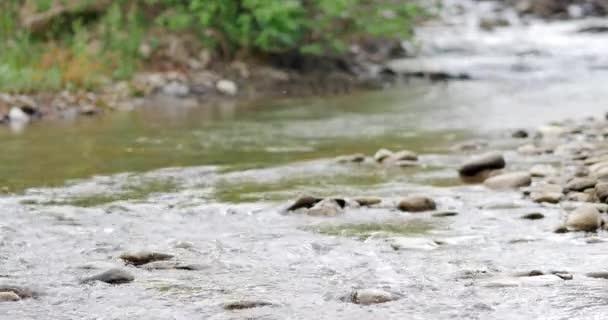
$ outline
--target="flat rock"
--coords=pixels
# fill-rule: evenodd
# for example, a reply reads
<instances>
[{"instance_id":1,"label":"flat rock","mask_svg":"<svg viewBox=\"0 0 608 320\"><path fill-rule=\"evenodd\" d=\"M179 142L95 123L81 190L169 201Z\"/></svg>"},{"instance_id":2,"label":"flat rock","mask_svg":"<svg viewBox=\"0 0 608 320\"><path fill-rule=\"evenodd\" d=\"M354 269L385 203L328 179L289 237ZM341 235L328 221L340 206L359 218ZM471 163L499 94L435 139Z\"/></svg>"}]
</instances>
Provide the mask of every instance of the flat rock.
<instances>
[{"instance_id":1,"label":"flat rock","mask_svg":"<svg viewBox=\"0 0 608 320\"><path fill-rule=\"evenodd\" d=\"M365 161L366 160L366 156L362 154L353 154L351 155L347 155L338 157L335 161L338 163L343 163L341 164L350 163L361 163Z\"/></svg>"},{"instance_id":2,"label":"flat rock","mask_svg":"<svg viewBox=\"0 0 608 320\"><path fill-rule=\"evenodd\" d=\"M545 185L540 185L530 192L530 197L534 202L541 203L558 203L562 199L563 195L563 190L561 186L554 184L549 184Z\"/></svg>"},{"instance_id":3,"label":"flat rock","mask_svg":"<svg viewBox=\"0 0 608 320\"><path fill-rule=\"evenodd\" d=\"M566 195L566 200L570 201L581 202L591 202L593 198L592 194L584 192L571 192Z\"/></svg>"},{"instance_id":4,"label":"flat rock","mask_svg":"<svg viewBox=\"0 0 608 320\"><path fill-rule=\"evenodd\" d=\"M459 169L459 174L462 176L474 176L482 172L482 171L491 170L503 169L505 167L506 163L503 156L498 153L489 153L474 158L469 161L464 163Z\"/></svg>"},{"instance_id":5,"label":"flat rock","mask_svg":"<svg viewBox=\"0 0 608 320\"><path fill-rule=\"evenodd\" d=\"M162 261L172 259L174 256L171 254L162 253L158 252L144 251L139 251L141 252L123 253L118 257L127 263L137 266L146 264L151 262L158 261Z\"/></svg>"},{"instance_id":6,"label":"flat rock","mask_svg":"<svg viewBox=\"0 0 608 320\"><path fill-rule=\"evenodd\" d=\"M601 225L601 220L600 213L596 207L592 205L587 204L581 206L569 214L566 222L566 226L569 230L576 231L596 231Z\"/></svg>"},{"instance_id":7,"label":"flat rock","mask_svg":"<svg viewBox=\"0 0 608 320\"><path fill-rule=\"evenodd\" d=\"M563 283L564 279L563 279L558 276L551 274L546 274L548 275L543 275L524 277L519 278L521 285L531 287L537 287L548 286Z\"/></svg>"},{"instance_id":8,"label":"flat rock","mask_svg":"<svg viewBox=\"0 0 608 320\"><path fill-rule=\"evenodd\" d=\"M600 272L591 272L586 274L587 277L599 279L607 279L608 281L608 272L604 271Z\"/></svg>"},{"instance_id":9,"label":"flat rock","mask_svg":"<svg viewBox=\"0 0 608 320\"><path fill-rule=\"evenodd\" d=\"M511 173L506 173L491 177L484 181L484 185L489 188L494 189L513 189L521 187L529 186L532 181L530 174L527 172L513 172Z\"/></svg>"},{"instance_id":10,"label":"flat rock","mask_svg":"<svg viewBox=\"0 0 608 320\"><path fill-rule=\"evenodd\" d=\"M379 289L362 289L354 291L351 295L351 301L356 304L367 305L378 304L398 300L398 298L395 294Z\"/></svg>"},{"instance_id":11,"label":"flat rock","mask_svg":"<svg viewBox=\"0 0 608 320\"><path fill-rule=\"evenodd\" d=\"M255 308L273 306L273 303L265 301L257 301L259 300L252 301L244 300L241 300L237 301L233 301L227 302L222 305L223 309L231 311L238 310L242 310Z\"/></svg>"},{"instance_id":12,"label":"flat rock","mask_svg":"<svg viewBox=\"0 0 608 320\"><path fill-rule=\"evenodd\" d=\"M458 212L450 211L447 211L443 212L437 212L432 214L433 217L441 218L448 217L453 217L458 215Z\"/></svg>"},{"instance_id":13,"label":"flat rock","mask_svg":"<svg viewBox=\"0 0 608 320\"><path fill-rule=\"evenodd\" d=\"M590 188L594 188L597 182L598 181L592 178L580 177L575 177L566 184L565 189L566 192L575 191L583 191Z\"/></svg>"},{"instance_id":14,"label":"flat rock","mask_svg":"<svg viewBox=\"0 0 608 320\"><path fill-rule=\"evenodd\" d=\"M398 205L398 209L402 211L411 212L416 212L431 211L436 209L436 205L435 201L430 198L423 196L411 196L401 200Z\"/></svg>"},{"instance_id":15,"label":"flat rock","mask_svg":"<svg viewBox=\"0 0 608 320\"><path fill-rule=\"evenodd\" d=\"M382 199L381 198L373 197L359 197L352 199L356 202L361 206L372 206L380 204L382 201Z\"/></svg>"},{"instance_id":16,"label":"flat rock","mask_svg":"<svg viewBox=\"0 0 608 320\"><path fill-rule=\"evenodd\" d=\"M532 177L544 177L553 176L557 174L557 171L553 166L544 164L536 164L538 165L534 165L530 170L530 173Z\"/></svg>"},{"instance_id":17,"label":"flat rock","mask_svg":"<svg viewBox=\"0 0 608 320\"><path fill-rule=\"evenodd\" d=\"M131 282L134 280L134 276L130 273L122 269L114 268L84 279L80 282L84 283L88 283L96 281L104 282L110 284L122 284Z\"/></svg>"},{"instance_id":18,"label":"flat rock","mask_svg":"<svg viewBox=\"0 0 608 320\"><path fill-rule=\"evenodd\" d=\"M209 266L201 264L189 263L180 262L174 261L156 261L143 265L142 268L148 270L168 270L172 269L177 270L185 270L192 271L203 270L209 268Z\"/></svg>"}]
</instances>

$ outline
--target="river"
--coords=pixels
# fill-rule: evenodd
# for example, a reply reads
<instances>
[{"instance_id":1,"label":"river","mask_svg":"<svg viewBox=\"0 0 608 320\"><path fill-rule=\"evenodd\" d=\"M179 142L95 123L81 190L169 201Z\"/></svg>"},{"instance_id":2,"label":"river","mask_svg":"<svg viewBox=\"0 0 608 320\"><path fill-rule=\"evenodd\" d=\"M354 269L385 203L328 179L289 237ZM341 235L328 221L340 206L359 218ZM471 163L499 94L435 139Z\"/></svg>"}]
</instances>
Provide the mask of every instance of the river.
<instances>
[{"instance_id":1,"label":"river","mask_svg":"<svg viewBox=\"0 0 608 320\"><path fill-rule=\"evenodd\" d=\"M522 142L510 138L514 129L533 130L541 125L570 118L604 117L608 99L608 34L577 33L578 29L608 20L588 19L569 21L514 23L491 32L480 30L476 21L491 8L469 2L464 11L451 12L443 22L418 29L421 57L393 62L395 69L412 71L435 70L470 74L473 80L444 82L410 81L382 91L356 93L348 96L280 100L208 106L160 99L139 110L83 119L34 123L19 131L0 127L0 185L7 193L0 198L0 282L26 286L42 293L40 298L0 304L0 319L542 319L602 319L607 312L606 281L577 275L605 269L608 259L603 232L592 237L597 243L590 245L588 235L552 233L564 216L562 207L532 204L515 192L492 193L480 186L462 184L455 169L472 154L490 150L503 150L511 168L529 168L530 162L513 151ZM179 261L200 265L196 270L150 270L125 266L136 280L125 285L79 284L79 279L112 266L122 266L116 256L132 250L151 250L173 253ZM381 206L350 210L337 217L316 217L283 213L282 206L302 194L325 196L378 196L384 200ZM402 237L439 241L448 245L395 250L386 242L396 235L373 234L365 239L331 233L346 226L395 223L406 225ZM372 155L380 148L412 150L420 154L421 167L393 168L335 163L335 157L357 153ZM457 211L458 216L443 218L398 212L391 203L408 194L428 194L436 200L440 211ZM494 285L490 282L520 271L539 270L564 270L575 275L573 280L557 283ZM367 307L342 301L342 297L359 288L380 288L400 295L399 300ZM235 311L222 310L222 303L235 300L268 301L272 306ZM468 140L477 142L482 150L465 152L453 147ZM548 218L533 222L517 218L529 212L541 212ZM560 159L547 155L542 162L559 163Z\"/></svg>"}]
</instances>

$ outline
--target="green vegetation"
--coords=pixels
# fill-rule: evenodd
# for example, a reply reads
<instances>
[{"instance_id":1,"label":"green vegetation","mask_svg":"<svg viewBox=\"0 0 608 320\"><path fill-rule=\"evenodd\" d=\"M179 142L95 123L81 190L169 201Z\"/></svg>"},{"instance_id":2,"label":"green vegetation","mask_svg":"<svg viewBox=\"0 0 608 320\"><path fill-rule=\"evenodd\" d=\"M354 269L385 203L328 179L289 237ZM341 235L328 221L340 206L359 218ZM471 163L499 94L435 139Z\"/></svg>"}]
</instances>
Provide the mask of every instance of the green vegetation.
<instances>
[{"instance_id":1,"label":"green vegetation","mask_svg":"<svg viewBox=\"0 0 608 320\"><path fill-rule=\"evenodd\" d=\"M253 202L262 200L271 201L283 201L291 199L298 193L310 193L320 196L328 196L347 193L355 188L380 184L386 181L387 177L370 171L371 172L360 172L347 175L343 174L339 174L323 176L316 175L306 176L293 176L270 182L236 181L224 181L219 183L215 188L214 198L221 202L234 203L238 203Z\"/></svg>"},{"instance_id":2,"label":"green vegetation","mask_svg":"<svg viewBox=\"0 0 608 320\"><path fill-rule=\"evenodd\" d=\"M401 221L390 221L381 223L375 222L354 224L356 223L336 225L322 225L310 228L309 230L325 235L351 237L356 238L360 240L364 240L372 236L405 235L416 235L423 234L429 231L433 228L432 224L428 222L420 220L405 220Z\"/></svg>"},{"instance_id":3,"label":"green vegetation","mask_svg":"<svg viewBox=\"0 0 608 320\"><path fill-rule=\"evenodd\" d=\"M163 34L192 35L200 40L200 44L224 59L248 56L291 53L296 52L303 55L333 55L343 53L350 43L363 41L371 37L404 38L411 35L412 20L421 13L419 7L406 0L139 0L3 0L0 4L0 90L20 92L67 89L91 89L112 79L126 79L145 64L150 55L141 49L144 42L152 52L163 45ZM45 14L49 16L36 26L22 27L24 17L36 17Z\"/></svg>"},{"instance_id":4,"label":"green vegetation","mask_svg":"<svg viewBox=\"0 0 608 320\"><path fill-rule=\"evenodd\" d=\"M24 200L21 204L61 205L66 205L80 207L94 207L118 201L135 200L140 200L148 198L150 195L158 193L167 193L176 191L179 187L174 181L170 180L153 179L151 180L146 180L136 183L126 184L121 191L114 193L101 193L84 195L80 195L73 198L56 201L48 201L41 203Z\"/></svg>"}]
</instances>

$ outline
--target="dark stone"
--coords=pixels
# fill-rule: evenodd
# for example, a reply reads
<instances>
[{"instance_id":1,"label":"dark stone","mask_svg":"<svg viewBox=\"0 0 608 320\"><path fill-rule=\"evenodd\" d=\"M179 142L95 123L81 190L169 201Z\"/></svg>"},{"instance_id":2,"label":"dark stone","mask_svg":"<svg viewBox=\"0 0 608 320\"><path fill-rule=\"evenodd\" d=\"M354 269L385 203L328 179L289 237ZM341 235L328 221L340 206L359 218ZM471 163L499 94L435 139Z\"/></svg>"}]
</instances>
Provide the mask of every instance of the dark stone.
<instances>
[{"instance_id":1,"label":"dark stone","mask_svg":"<svg viewBox=\"0 0 608 320\"><path fill-rule=\"evenodd\" d=\"M529 133L527 131L520 129L513 132L512 135L513 138L524 139L529 137Z\"/></svg>"},{"instance_id":2,"label":"dark stone","mask_svg":"<svg viewBox=\"0 0 608 320\"><path fill-rule=\"evenodd\" d=\"M223 309L231 311L236 310L240 310L256 308L260 307L273 306L273 304L269 302L263 301L231 301L233 302L228 302L223 304Z\"/></svg>"},{"instance_id":3,"label":"dark stone","mask_svg":"<svg viewBox=\"0 0 608 320\"><path fill-rule=\"evenodd\" d=\"M461 176L474 176L485 170L496 170L505 168L506 163L502 155L497 153L489 153L484 155L479 156L467 162L460 167L459 172Z\"/></svg>"},{"instance_id":4,"label":"dark stone","mask_svg":"<svg viewBox=\"0 0 608 320\"><path fill-rule=\"evenodd\" d=\"M170 254L156 252L152 252L142 251L143 252L128 253L124 253L118 257L127 263L137 266L146 264L151 262L158 261L162 261L172 259L174 256Z\"/></svg>"},{"instance_id":5,"label":"dark stone","mask_svg":"<svg viewBox=\"0 0 608 320\"><path fill-rule=\"evenodd\" d=\"M303 208L309 209L313 207L315 205L323 200L324 199L320 198L309 196L304 196L299 198L285 210L290 211L294 211Z\"/></svg>"},{"instance_id":6,"label":"dark stone","mask_svg":"<svg viewBox=\"0 0 608 320\"><path fill-rule=\"evenodd\" d=\"M134 276L128 272L122 269L114 268L93 276L85 279L80 282L84 283L88 283L98 281L104 282L110 284L122 284L131 282L134 280Z\"/></svg>"},{"instance_id":7,"label":"dark stone","mask_svg":"<svg viewBox=\"0 0 608 320\"><path fill-rule=\"evenodd\" d=\"M520 218L524 219L531 220L537 220L545 218L543 217L545 216L541 213L530 213L528 214L524 215Z\"/></svg>"},{"instance_id":8,"label":"dark stone","mask_svg":"<svg viewBox=\"0 0 608 320\"><path fill-rule=\"evenodd\" d=\"M434 217L442 218L445 217L450 217L457 216L458 214L458 212L448 211L444 212L438 212L431 215Z\"/></svg>"}]
</instances>

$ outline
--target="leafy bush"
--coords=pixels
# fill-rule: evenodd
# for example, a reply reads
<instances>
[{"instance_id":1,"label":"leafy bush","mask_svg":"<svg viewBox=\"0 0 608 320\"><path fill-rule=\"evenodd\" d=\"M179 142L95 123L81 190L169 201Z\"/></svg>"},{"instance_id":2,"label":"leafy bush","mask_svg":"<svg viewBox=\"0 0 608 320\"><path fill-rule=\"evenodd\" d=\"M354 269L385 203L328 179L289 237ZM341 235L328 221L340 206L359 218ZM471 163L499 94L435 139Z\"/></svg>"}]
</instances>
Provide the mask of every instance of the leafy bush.
<instances>
[{"instance_id":1,"label":"leafy bush","mask_svg":"<svg viewBox=\"0 0 608 320\"><path fill-rule=\"evenodd\" d=\"M66 88L90 88L100 81L95 78L122 79L130 77L141 65L140 46L143 40L150 38L151 30L160 27L171 32L186 32L198 36L202 44L231 59L237 54L277 54L298 52L307 55L335 55L344 52L350 43L373 37L401 38L410 37L414 18L422 13L419 7L407 0L111 0L111 6L103 6L104 11L79 15L77 11L59 17L41 33L32 34L20 27L18 11L28 2L21 0L0 0L0 89L14 91L56 90ZM60 1L67 3L83 1L83 5L109 0L28 0L34 4L36 12L50 10Z\"/></svg>"},{"instance_id":2,"label":"leafy bush","mask_svg":"<svg viewBox=\"0 0 608 320\"><path fill-rule=\"evenodd\" d=\"M164 5L168 10L158 17L158 21L172 30L194 29L208 45L218 47L226 55L230 55L237 51L283 52L297 49L306 54L329 54L342 52L349 42L371 36L400 37L409 37L411 33L412 20L421 13L420 7L406 0L192 0L188 1L178 0L149 0L146 2Z\"/></svg>"}]
</instances>

